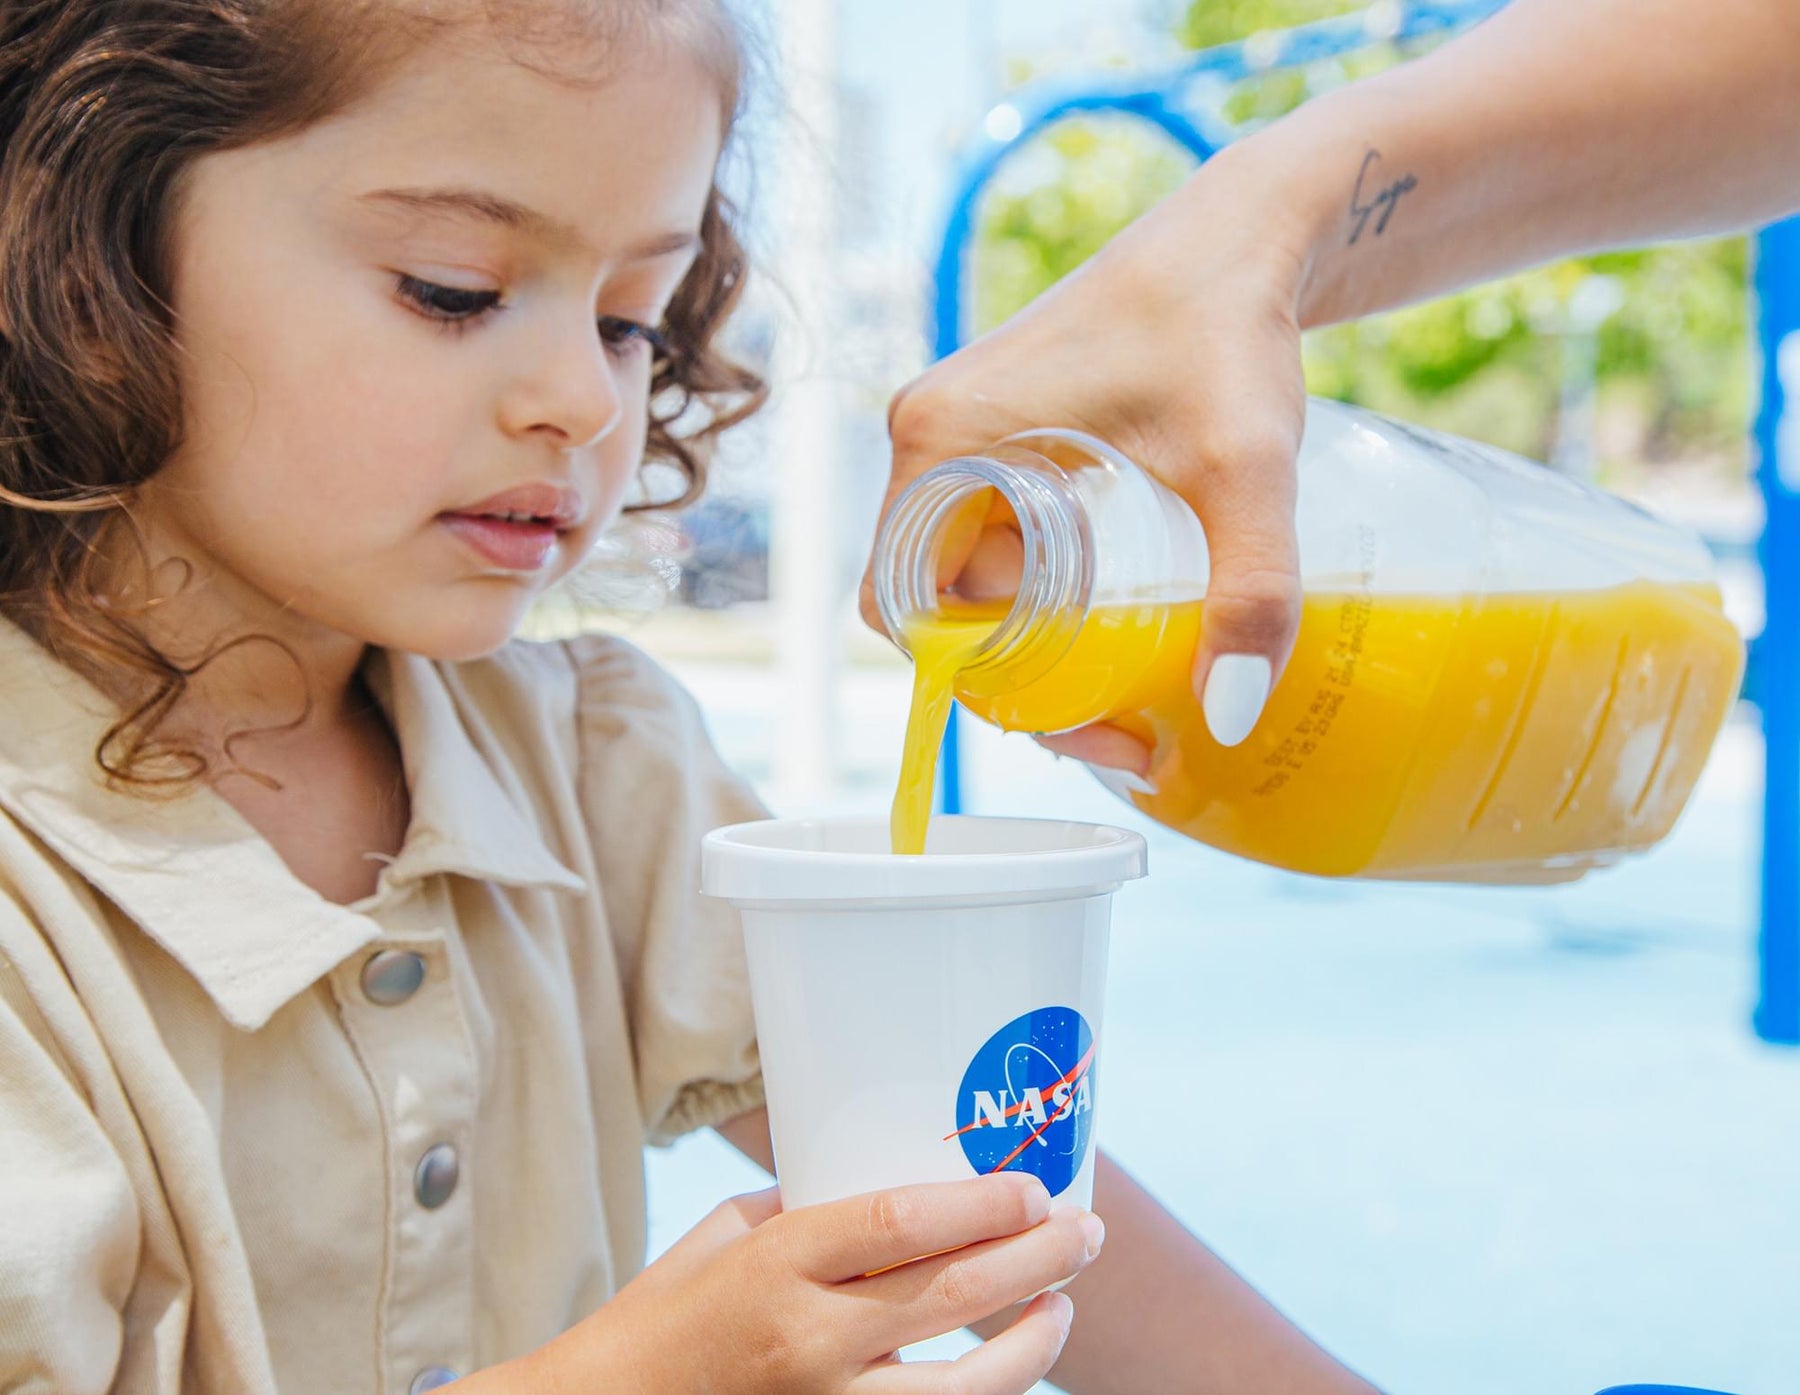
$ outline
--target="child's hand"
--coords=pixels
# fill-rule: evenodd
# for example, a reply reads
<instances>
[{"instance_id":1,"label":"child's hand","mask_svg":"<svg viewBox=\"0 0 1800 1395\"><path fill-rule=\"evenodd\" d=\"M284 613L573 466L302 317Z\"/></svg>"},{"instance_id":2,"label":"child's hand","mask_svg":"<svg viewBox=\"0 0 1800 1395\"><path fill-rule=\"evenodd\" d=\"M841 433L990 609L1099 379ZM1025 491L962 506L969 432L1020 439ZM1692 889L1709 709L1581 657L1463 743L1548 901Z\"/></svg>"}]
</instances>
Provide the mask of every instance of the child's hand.
<instances>
[{"instance_id":1,"label":"child's hand","mask_svg":"<svg viewBox=\"0 0 1800 1395\"><path fill-rule=\"evenodd\" d=\"M1073 1304L1059 1293L1040 1296L1007 1331L952 1363L899 1364L896 1349L991 1316L1086 1267L1098 1251L1102 1230L1091 1214L1070 1208L1050 1217L1050 1198L1039 1181L1024 1174L1002 1174L963 1182L905 1187L781 1214L774 1190L726 1201L591 1317L520 1364L521 1389L639 1395L909 1395L1022 1395L1054 1365L1067 1335Z\"/></svg>"}]
</instances>

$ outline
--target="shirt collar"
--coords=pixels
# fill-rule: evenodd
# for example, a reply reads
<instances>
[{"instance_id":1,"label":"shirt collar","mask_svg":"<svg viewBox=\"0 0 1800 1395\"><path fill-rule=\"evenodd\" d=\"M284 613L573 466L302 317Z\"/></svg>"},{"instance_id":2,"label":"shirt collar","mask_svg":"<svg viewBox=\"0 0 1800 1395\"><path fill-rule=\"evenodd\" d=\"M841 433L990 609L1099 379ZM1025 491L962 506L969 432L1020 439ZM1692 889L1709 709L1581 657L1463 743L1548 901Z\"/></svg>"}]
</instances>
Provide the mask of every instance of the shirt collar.
<instances>
[{"instance_id":1,"label":"shirt collar","mask_svg":"<svg viewBox=\"0 0 1800 1395\"><path fill-rule=\"evenodd\" d=\"M411 822L401 851L383 878L394 887L443 872L519 888L541 887L583 893L587 884L549 851L539 830L521 810L529 804L499 739L475 704L458 698L440 665L415 655L389 650L372 650L365 672L371 690L386 712L399 740L411 802Z\"/></svg>"},{"instance_id":2,"label":"shirt collar","mask_svg":"<svg viewBox=\"0 0 1800 1395\"><path fill-rule=\"evenodd\" d=\"M585 883L554 856L488 759L495 747L474 715L462 712L440 666L416 656L373 650L367 668L370 686L397 733L411 798L411 819L401 851L383 871L378 892L350 907L332 903L295 878L272 847L229 803L205 787L171 798L148 798L108 788L93 753L118 710L86 681L56 660L16 625L0 618L0 803L194 975L233 1026L254 1031L287 1002L381 932L371 913L397 887L441 873L523 887L585 892Z\"/></svg>"}]
</instances>

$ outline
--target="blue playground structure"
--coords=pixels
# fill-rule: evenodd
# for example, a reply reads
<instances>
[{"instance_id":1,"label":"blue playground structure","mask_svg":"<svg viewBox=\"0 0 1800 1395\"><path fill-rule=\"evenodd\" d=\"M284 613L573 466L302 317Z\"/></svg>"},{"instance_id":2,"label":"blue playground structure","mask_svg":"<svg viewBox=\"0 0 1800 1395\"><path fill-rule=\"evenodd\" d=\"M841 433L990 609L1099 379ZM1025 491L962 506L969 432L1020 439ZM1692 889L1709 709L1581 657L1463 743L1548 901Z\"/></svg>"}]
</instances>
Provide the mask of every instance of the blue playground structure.
<instances>
[{"instance_id":1,"label":"blue playground structure","mask_svg":"<svg viewBox=\"0 0 1800 1395\"><path fill-rule=\"evenodd\" d=\"M1766 750L1759 951L1760 989L1753 1020L1756 1033L1770 1043L1800 1044L1800 217L1764 228L1757 237L1755 282L1762 361L1761 405L1754 429L1766 519L1758 550L1766 588L1766 626L1753 644L1746 695L1761 708ZM1005 120L989 120L961 158L937 258L930 334L935 357L945 357L964 343L969 256L980 198L1006 156L1066 118L1099 113L1123 115L1151 123L1203 162L1232 137L1207 112L1206 98L1231 82L1351 53L1375 43L1412 41L1470 26L1498 10L1505 0L1411 0L1202 50L1172 69L1039 84L1007 98ZM940 801L945 813L962 811L957 713L952 713L942 753ZM1789 390L1797 399L1792 417L1785 409Z\"/></svg>"}]
</instances>

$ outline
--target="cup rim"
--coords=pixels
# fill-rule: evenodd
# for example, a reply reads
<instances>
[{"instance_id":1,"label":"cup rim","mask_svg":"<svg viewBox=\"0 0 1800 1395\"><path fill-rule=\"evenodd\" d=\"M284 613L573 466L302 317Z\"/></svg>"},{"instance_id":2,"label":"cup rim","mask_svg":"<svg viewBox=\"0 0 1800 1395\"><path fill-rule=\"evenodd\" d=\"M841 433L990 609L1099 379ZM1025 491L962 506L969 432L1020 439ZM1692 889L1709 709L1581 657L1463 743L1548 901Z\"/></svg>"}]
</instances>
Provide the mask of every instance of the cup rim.
<instances>
[{"instance_id":1,"label":"cup rim","mask_svg":"<svg viewBox=\"0 0 1800 1395\"><path fill-rule=\"evenodd\" d=\"M911 902L963 897L987 902L1010 895L1040 900L1045 894L1071 896L1103 894L1147 872L1147 847L1141 833L1108 825L1056 819L947 815L932 818L925 854L910 856L870 850L885 846L889 827L887 816L815 817L758 820L714 829L702 838L701 887L704 894L736 902ZM834 834L853 843L855 850L841 851L819 846ZM974 843L974 851L948 851L944 844Z\"/></svg>"}]
</instances>

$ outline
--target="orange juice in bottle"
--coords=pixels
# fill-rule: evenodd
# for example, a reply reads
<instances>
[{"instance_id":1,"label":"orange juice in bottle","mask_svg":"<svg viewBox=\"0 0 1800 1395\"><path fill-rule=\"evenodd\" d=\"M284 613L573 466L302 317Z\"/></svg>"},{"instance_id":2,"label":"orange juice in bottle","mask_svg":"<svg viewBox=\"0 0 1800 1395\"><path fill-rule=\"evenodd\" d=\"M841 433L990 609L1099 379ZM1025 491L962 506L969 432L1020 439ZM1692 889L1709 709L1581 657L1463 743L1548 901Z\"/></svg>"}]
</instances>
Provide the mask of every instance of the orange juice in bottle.
<instances>
[{"instance_id":1,"label":"orange juice in bottle","mask_svg":"<svg viewBox=\"0 0 1800 1395\"><path fill-rule=\"evenodd\" d=\"M927 472L894 505L877 540L876 587L888 629L917 660L907 788L896 801L896 851L919 850L948 693L1005 730L1056 733L1104 720L1150 749L1147 779L1096 769L1104 782L1150 817L1201 841L1273 865L1322 875L1503 882L1568 880L1658 842L1679 816L1736 694L1744 658L1698 540L1618 500L1509 455L1327 402L1309 404L1297 513L1304 598L1296 650L1249 739L1230 749L1212 741L1194 692L1191 663L1205 623L1206 545L1197 520L1178 498L1101 442L1071 432L1032 432ZM1005 583L978 576L981 556L1008 557Z\"/></svg>"}]
</instances>

